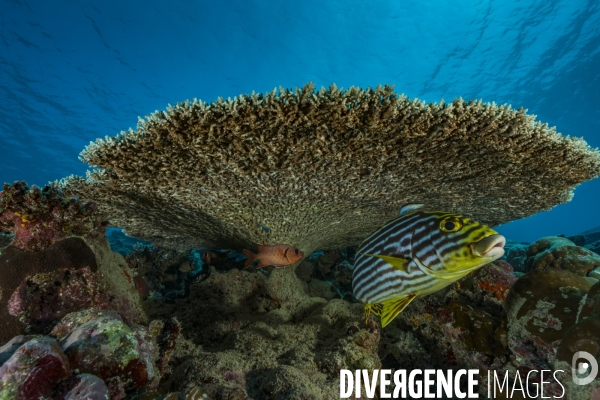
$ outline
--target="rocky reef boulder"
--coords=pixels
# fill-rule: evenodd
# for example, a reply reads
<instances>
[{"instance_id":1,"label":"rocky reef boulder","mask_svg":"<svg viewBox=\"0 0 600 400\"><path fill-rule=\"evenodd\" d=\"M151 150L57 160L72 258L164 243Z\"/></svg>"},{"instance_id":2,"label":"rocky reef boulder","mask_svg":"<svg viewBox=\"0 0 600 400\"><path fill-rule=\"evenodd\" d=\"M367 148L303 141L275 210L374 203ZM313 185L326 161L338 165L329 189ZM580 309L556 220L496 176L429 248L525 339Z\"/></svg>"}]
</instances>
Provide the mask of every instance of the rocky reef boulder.
<instances>
[{"instance_id":1,"label":"rocky reef boulder","mask_svg":"<svg viewBox=\"0 0 600 400\"><path fill-rule=\"evenodd\" d=\"M3 399L28 400L51 397L53 387L73 373L68 359L62 351L59 343L56 339L44 337L34 337L27 341L16 349L8 360L4 362L0 368L0 393Z\"/></svg>"},{"instance_id":2,"label":"rocky reef boulder","mask_svg":"<svg viewBox=\"0 0 600 400\"><path fill-rule=\"evenodd\" d=\"M509 333L508 338L509 346L516 357L516 363L534 369L542 362L549 365L553 362L557 349L566 333L577 321L580 304L591 287L591 283L586 279L568 271L556 269L544 269L531 272L518 279L510 292L506 302L505 307L509 321Z\"/></svg>"},{"instance_id":3,"label":"rocky reef boulder","mask_svg":"<svg viewBox=\"0 0 600 400\"><path fill-rule=\"evenodd\" d=\"M524 268L525 272L547 268L554 268L566 270L574 273L580 276L585 276L597 267L600 267L600 255L577 245L568 238L558 237L546 237L538 240L530 245L527 251L527 258L524 263Z\"/></svg>"},{"instance_id":4,"label":"rocky reef boulder","mask_svg":"<svg viewBox=\"0 0 600 400\"><path fill-rule=\"evenodd\" d=\"M600 395L600 381L596 380L589 385L583 386L575 385L570 377L572 356L578 351L587 351L600 362L600 350L598 293L600 289L600 283L591 284L595 279L582 277L567 270L546 268L532 271L519 278L508 294L505 304L508 321L508 345L513 355L513 363L520 371L527 371L545 369L556 371L560 370L567 371L568 376L562 382L569 399L590 399ZM560 395L562 389L552 384L548 392Z\"/></svg>"},{"instance_id":5,"label":"rocky reef boulder","mask_svg":"<svg viewBox=\"0 0 600 400\"><path fill-rule=\"evenodd\" d=\"M156 388L179 333L176 319L167 324L156 320L149 327L126 324L117 312L92 309L66 315L48 336L17 336L0 348L0 399L35 400L42 398L51 398L59 400L80 400L121 399L133 390L143 388Z\"/></svg>"},{"instance_id":6,"label":"rocky reef boulder","mask_svg":"<svg viewBox=\"0 0 600 400\"><path fill-rule=\"evenodd\" d=\"M4 343L15 336L23 334L47 334L60 319L71 312L93 308L116 310L129 322L142 322L146 318L140 304L140 299L135 285L134 274L121 255L112 252L105 236L105 223L99 217L93 204L82 204L75 198L66 198L56 185L48 185L41 189L35 186L29 186L24 182L16 182L12 185L4 184L4 191L0 193L0 231L4 234L12 232L11 241L0 254L0 343Z\"/></svg>"}]
</instances>

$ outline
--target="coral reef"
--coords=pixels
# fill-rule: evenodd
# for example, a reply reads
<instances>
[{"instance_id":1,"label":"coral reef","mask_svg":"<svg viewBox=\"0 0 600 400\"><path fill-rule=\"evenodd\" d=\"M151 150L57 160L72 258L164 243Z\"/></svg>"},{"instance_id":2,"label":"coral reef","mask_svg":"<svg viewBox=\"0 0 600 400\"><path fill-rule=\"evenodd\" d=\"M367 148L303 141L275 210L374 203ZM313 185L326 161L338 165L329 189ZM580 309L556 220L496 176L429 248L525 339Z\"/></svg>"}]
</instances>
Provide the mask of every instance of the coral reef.
<instances>
[{"instance_id":1,"label":"coral reef","mask_svg":"<svg viewBox=\"0 0 600 400\"><path fill-rule=\"evenodd\" d=\"M546 237L536 241L530 245L527 251L527 258L524 262L525 271L530 271L547 268L557 268L570 271L580 276L585 276L594 269L600 266L600 255L597 254L585 248L576 245L571 240L561 237Z\"/></svg>"},{"instance_id":2,"label":"coral reef","mask_svg":"<svg viewBox=\"0 0 600 400\"><path fill-rule=\"evenodd\" d=\"M83 239L79 237L70 237L61 240L42 251L23 251L10 244L0 256L0 335L0 343L4 343L13 337L25 333L47 333L58 320L68 313L93 307L118 310L128 322L139 322L144 320L145 316L140 304L140 299L132 278L133 273L119 254L110 251L106 238L100 237Z\"/></svg>"},{"instance_id":3,"label":"coral reef","mask_svg":"<svg viewBox=\"0 0 600 400\"><path fill-rule=\"evenodd\" d=\"M47 332L54 323L70 312L96 307L105 309L112 308L109 296L101 291L100 277L88 267L74 270L65 268L44 274L37 274L22 281L21 285L14 291L8 303L9 314L17 317L25 326L28 332Z\"/></svg>"},{"instance_id":4,"label":"coral reef","mask_svg":"<svg viewBox=\"0 0 600 400\"><path fill-rule=\"evenodd\" d=\"M585 303L584 303L579 311L578 319L582 319L596 314L600 314L600 283L596 282L589 290L585 299Z\"/></svg>"},{"instance_id":5,"label":"coral reef","mask_svg":"<svg viewBox=\"0 0 600 400\"><path fill-rule=\"evenodd\" d=\"M91 271L97 271L98 267L94 253L81 238L72 237L60 241L41 251L33 252L23 251L13 246L9 246L0 256L0 299L0 343L4 343L11 338L24 332L23 328L17 317L10 314L8 306L14 292L22 285L27 285L27 278L40 274L41 275L55 272L80 270L86 268ZM32 303L34 307L38 305L39 295L35 294L35 299ZM44 312L36 313L36 315L44 315Z\"/></svg>"},{"instance_id":6,"label":"coral reef","mask_svg":"<svg viewBox=\"0 0 600 400\"><path fill-rule=\"evenodd\" d=\"M593 252L597 254L600 254L600 240L598 241L597 241L585 246L585 248L586 248Z\"/></svg>"},{"instance_id":7,"label":"coral reef","mask_svg":"<svg viewBox=\"0 0 600 400\"><path fill-rule=\"evenodd\" d=\"M134 275L133 279L137 290L143 298L148 297L152 291L161 294L161 296L172 299L183 296L187 290L190 282L188 273L193 269L190 260L190 254L175 250L159 249L149 246L136 245L133 252L129 253L125 258Z\"/></svg>"},{"instance_id":8,"label":"coral reef","mask_svg":"<svg viewBox=\"0 0 600 400\"><path fill-rule=\"evenodd\" d=\"M62 380L70 376L72 371L69 361L62 351L60 345L56 339L43 337L35 337L20 346L0 368L0 395L2 399L31 400L42 398L50 398L54 387Z\"/></svg>"},{"instance_id":9,"label":"coral reef","mask_svg":"<svg viewBox=\"0 0 600 400\"><path fill-rule=\"evenodd\" d=\"M1 255L4 248L8 246L13 240L14 239L14 235L12 234L7 234L0 232L0 255Z\"/></svg>"},{"instance_id":10,"label":"coral reef","mask_svg":"<svg viewBox=\"0 0 600 400\"><path fill-rule=\"evenodd\" d=\"M504 247L505 253L502 259L507 261L511 265L515 271L520 272L525 272L524 264L527 257L527 250L530 244L528 243L519 243L508 240Z\"/></svg>"},{"instance_id":11,"label":"coral reef","mask_svg":"<svg viewBox=\"0 0 600 400\"><path fill-rule=\"evenodd\" d=\"M529 245L510 243L506 260L496 260L441 291L416 300L383 330L373 317L365 323L361 305L352 296L351 281L355 248L347 247L316 252L296 265L279 268L243 268L244 258L237 252L214 249L182 251L117 240L117 245L128 257L112 251L100 228L78 237L76 231L36 252L8 245L0 255L0 361L0 399L135 399L284 400L338 398L340 369L470 369L508 371L511 377L536 369L567 370L573 353L582 349L600 358L600 281L596 278L599 256L564 237L543 238ZM564 382L569 400L589 399L600 392L600 380L582 388L570 382ZM549 385L545 395L560 395L560 387ZM586 245L586 235L571 238L581 245ZM517 278L510 262L526 273ZM480 389L485 390L487 377L481 376Z\"/></svg>"},{"instance_id":12,"label":"coral reef","mask_svg":"<svg viewBox=\"0 0 600 400\"><path fill-rule=\"evenodd\" d=\"M45 249L57 241L71 235L82 236L92 233L97 234L104 234L105 223L101 222L96 212L96 207L94 203L82 204L75 198L67 199L57 185L47 185L41 189L34 185L30 187L24 182L16 182L12 185L4 184L3 189L0 193L0 232L15 234L11 244L19 249L32 251Z\"/></svg>"},{"instance_id":13,"label":"coral reef","mask_svg":"<svg viewBox=\"0 0 600 400\"><path fill-rule=\"evenodd\" d=\"M580 139L562 136L521 109L458 99L450 103L428 104L396 94L390 86L364 90L356 87L343 91L334 86L316 91L311 84L299 89L241 96L208 104L201 101L185 102L140 120L137 130L91 143L80 156L94 168L86 179L71 176L60 184L66 194L97 203L101 215L133 236L151 241L159 246L188 250L192 248L247 248L255 244L286 243L309 254L316 249L330 249L357 244L387 220L393 218L404 203L423 202L427 208L455 211L492 226L539 212L570 200L574 186L600 175L600 154Z\"/></svg>"},{"instance_id":14,"label":"coral reef","mask_svg":"<svg viewBox=\"0 0 600 400\"><path fill-rule=\"evenodd\" d=\"M584 278L565 270L549 268L533 271L518 279L506 300L505 307L509 321L508 342L512 352L516 356L515 361L518 366L524 366L531 369L537 369L541 366L551 365L555 358L556 350L565 336L565 332L577 322L577 316L580 304L582 300L591 287L591 283Z\"/></svg>"},{"instance_id":15,"label":"coral reef","mask_svg":"<svg viewBox=\"0 0 600 400\"><path fill-rule=\"evenodd\" d=\"M59 336L63 350L71 362L72 367L83 373L95 373L105 381L114 397L129 390L146 386L153 387L157 386L160 377L160 373L155 364L159 357L158 350L148 329L141 326L128 326L117 313L112 312L100 314L92 310L96 318L89 320L88 311L69 317L75 320L75 327L64 337ZM84 322L78 323L78 318L83 318ZM53 333L61 330L60 326Z\"/></svg>"},{"instance_id":16,"label":"coral reef","mask_svg":"<svg viewBox=\"0 0 600 400\"><path fill-rule=\"evenodd\" d=\"M309 260L304 260L296 269L296 273L298 277L309 284L309 291L312 296L322 297L326 299L341 298L351 301L356 301L352 293L352 281L354 254L355 247L347 247L340 250L332 250L313 253Z\"/></svg>"},{"instance_id":17,"label":"coral reef","mask_svg":"<svg viewBox=\"0 0 600 400\"><path fill-rule=\"evenodd\" d=\"M122 399L129 392L137 388L156 388L166 363L172 353L179 331L179 324L175 319L167 322L155 321L148 327L126 324L116 312L91 309L66 315L50 334L54 337L34 336L16 337L0 349L0 399L32 400L42 398L83 400Z\"/></svg>"},{"instance_id":18,"label":"coral reef","mask_svg":"<svg viewBox=\"0 0 600 400\"><path fill-rule=\"evenodd\" d=\"M126 256L135 251L136 247L142 246L152 246L152 243L128 236L124 233L122 229L108 227L106 231L106 236L109 242L111 250L116 252L124 256Z\"/></svg>"},{"instance_id":19,"label":"coral reef","mask_svg":"<svg viewBox=\"0 0 600 400\"><path fill-rule=\"evenodd\" d=\"M339 368L358 368L372 370L381 366L377 353L381 331L373 321L365 327L361 305L338 299L327 301L321 298L309 297L307 283L298 279L293 267L254 272L241 269L222 271L210 266L210 274L190 287L189 296L170 304L151 298L145 301L146 310L152 318L164 318L175 315L182 323L182 332L186 339L179 342L174 353L172 370L160 385L162 391L192 391L211 399L227 398L276 399L315 399L334 398L339 395Z\"/></svg>"},{"instance_id":20,"label":"coral reef","mask_svg":"<svg viewBox=\"0 0 600 400\"><path fill-rule=\"evenodd\" d=\"M110 400L110 392L104 381L95 375L87 374L78 374L59 383L55 389L56 395L53 397L58 400Z\"/></svg>"}]
</instances>

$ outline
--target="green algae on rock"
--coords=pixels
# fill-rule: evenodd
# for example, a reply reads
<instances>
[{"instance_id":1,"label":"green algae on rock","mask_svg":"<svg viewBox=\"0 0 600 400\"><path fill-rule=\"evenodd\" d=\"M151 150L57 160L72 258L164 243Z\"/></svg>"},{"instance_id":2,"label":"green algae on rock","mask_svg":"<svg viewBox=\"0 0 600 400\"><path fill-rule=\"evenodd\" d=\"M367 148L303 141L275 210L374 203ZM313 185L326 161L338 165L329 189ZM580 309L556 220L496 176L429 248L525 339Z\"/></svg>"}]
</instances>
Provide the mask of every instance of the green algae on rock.
<instances>
[{"instance_id":1,"label":"green algae on rock","mask_svg":"<svg viewBox=\"0 0 600 400\"><path fill-rule=\"evenodd\" d=\"M429 104L395 93L391 85L364 90L354 87L344 91L334 86L316 91L312 84L299 89L241 96L208 104L194 99L152 114L139 122L137 130L92 142L80 155L93 169L86 178L71 177L61 182L66 194L96 203L102 216L134 236L171 248L241 248L255 244L285 243L296 247L308 254L316 249L328 249L357 244L383 223L395 217L403 203L425 203L427 208L458 212L492 226L535 214L570 200L575 186L600 175L600 154L581 139L562 136L524 111L507 106L458 99L450 103Z\"/></svg>"}]
</instances>

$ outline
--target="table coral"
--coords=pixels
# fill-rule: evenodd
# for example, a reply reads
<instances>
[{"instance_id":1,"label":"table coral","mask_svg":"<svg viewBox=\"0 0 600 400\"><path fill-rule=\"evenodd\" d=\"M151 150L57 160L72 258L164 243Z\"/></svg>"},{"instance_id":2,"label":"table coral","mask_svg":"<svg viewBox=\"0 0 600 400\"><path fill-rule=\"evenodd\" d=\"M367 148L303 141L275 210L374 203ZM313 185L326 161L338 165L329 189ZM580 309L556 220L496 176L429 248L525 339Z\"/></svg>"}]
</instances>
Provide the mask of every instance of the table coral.
<instances>
[{"instance_id":1,"label":"table coral","mask_svg":"<svg viewBox=\"0 0 600 400\"><path fill-rule=\"evenodd\" d=\"M97 218L96 207L93 203L82 204L75 198L66 198L57 185L46 185L41 189L34 185L30 187L24 182L16 182L12 185L4 184L3 190L0 194L0 232L15 234L11 244L20 249L32 251L43 250L62 238L73 235L83 236L97 230L103 231L103 223Z\"/></svg>"},{"instance_id":2,"label":"table coral","mask_svg":"<svg viewBox=\"0 0 600 400\"><path fill-rule=\"evenodd\" d=\"M396 93L391 86L363 89L353 87L345 91L334 86L316 91L312 84L295 90L280 89L264 95L255 93L208 104L197 100L181 103L140 120L137 130L98 140L84 149L80 157L93 168L86 178L70 177L60 184L67 195L97 203L100 213L115 226L123 227L129 234L170 248L249 248L256 244L291 244L308 254L316 249L330 249L357 244L385 222L395 217L403 203L422 202L429 209L440 209L467 215L490 226L526 217L570 200L574 186L600 175L600 154L580 139L560 135L521 108L463 100L427 104Z\"/></svg>"}]
</instances>

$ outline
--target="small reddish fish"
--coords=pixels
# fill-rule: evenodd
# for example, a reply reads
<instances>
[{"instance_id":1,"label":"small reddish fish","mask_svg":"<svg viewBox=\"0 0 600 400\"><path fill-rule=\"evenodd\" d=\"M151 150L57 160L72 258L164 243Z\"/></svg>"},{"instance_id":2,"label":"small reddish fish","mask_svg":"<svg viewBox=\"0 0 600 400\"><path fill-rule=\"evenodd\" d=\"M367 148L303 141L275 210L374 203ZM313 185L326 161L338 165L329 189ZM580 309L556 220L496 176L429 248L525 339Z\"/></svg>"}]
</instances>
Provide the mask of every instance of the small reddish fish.
<instances>
[{"instance_id":1,"label":"small reddish fish","mask_svg":"<svg viewBox=\"0 0 600 400\"><path fill-rule=\"evenodd\" d=\"M244 249L243 252L248 258L245 262L245 267L247 267L256 260L259 260L258 268L273 265L277 267L281 267L293 264L301 260L304 256L303 252L298 249L288 245L282 244L276 244L272 245L258 245L258 254L251 253L250 251Z\"/></svg>"}]
</instances>

